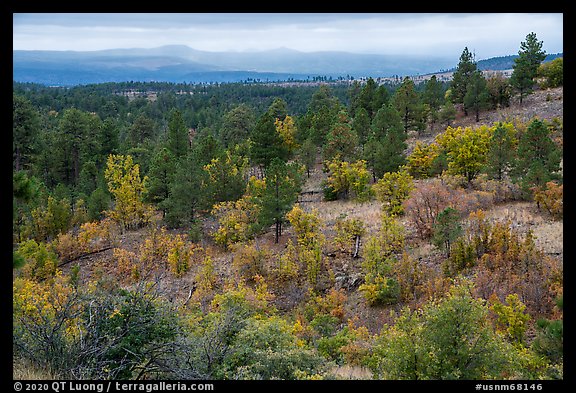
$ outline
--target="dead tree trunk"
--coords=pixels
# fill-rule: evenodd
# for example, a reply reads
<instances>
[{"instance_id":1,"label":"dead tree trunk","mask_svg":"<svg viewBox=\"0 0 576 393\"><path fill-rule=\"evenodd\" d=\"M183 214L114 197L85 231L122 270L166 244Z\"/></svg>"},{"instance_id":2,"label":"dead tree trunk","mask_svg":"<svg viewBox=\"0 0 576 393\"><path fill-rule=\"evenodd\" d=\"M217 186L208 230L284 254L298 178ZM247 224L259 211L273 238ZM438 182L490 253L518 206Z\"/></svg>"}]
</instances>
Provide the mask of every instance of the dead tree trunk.
<instances>
[{"instance_id":1,"label":"dead tree trunk","mask_svg":"<svg viewBox=\"0 0 576 393\"><path fill-rule=\"evenodd\" d=\"M353 256L353 258L357 258L358 256L360 241L360 237L361 236L357 235L355 237L355 250Z\"/></svg>"}]
</instances>

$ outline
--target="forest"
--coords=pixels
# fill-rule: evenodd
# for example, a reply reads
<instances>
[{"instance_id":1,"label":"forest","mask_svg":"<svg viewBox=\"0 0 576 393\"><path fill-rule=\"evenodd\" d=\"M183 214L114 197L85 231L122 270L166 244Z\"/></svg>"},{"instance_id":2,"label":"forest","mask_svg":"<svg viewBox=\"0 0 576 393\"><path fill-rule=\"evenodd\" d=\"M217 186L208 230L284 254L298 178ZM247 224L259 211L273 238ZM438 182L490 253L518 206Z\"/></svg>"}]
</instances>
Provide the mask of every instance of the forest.
<instances>
[{"instance_id":1,"label":"forest","mask_svg":"<svg viewBox=\"0 0 576 393\"><path fill-rule=\"evenodd\" d=\"M511 77L479 70L471 52L465 47L450 81L438 81L434 75L418 85L408 76L395 83L379 83L372 78L304 83L257 83L189 84L129 82L60 87L13 82L13 222L13 375L15 379L121 380L455 380L563 380L563 264L562 237L563 207L563 57L546 62L542 44L532 32L521 44Z\"/></svg>"}]
</instances>

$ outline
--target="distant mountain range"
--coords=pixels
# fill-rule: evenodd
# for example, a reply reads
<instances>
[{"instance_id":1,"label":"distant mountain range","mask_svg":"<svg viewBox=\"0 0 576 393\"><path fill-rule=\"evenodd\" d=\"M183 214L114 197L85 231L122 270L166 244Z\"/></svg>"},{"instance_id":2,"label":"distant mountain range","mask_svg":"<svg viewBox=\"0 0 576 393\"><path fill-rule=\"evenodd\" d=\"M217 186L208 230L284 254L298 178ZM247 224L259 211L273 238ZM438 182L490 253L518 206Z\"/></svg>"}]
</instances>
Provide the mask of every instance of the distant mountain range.
<instances>
[{"instance_id":1,"label":"distant mountain range","mask_svg":"<svg viewBox=\"0 0 576 393\"><path fill-rule=\"evenodd\" d=\"M425 74L454 67L457 60L439 57L378 55L328 51L324 52L301 52L285 48L255 52L213 52L196 50L184 45L173 45L147 49L117 49L94 51L33 51L13 50L13 79L18 82L33 82L47 85L68 86L82 84L129 81L156 81L196 83L203 82L233 82L249 80L271 81L295 79L300 80L321 76L337 78L351 76L356 77L399 76Z\"/></svg>"},{"instance_id":2,"label":"distant mountain range","mask_svg":"<svg viewBox=\"0 0 576 393\"><path fill-rule=\"evenodd\" d=\"M501 70L512 69L514 64L514 60L520 56L517 55L510 55L506 56L495 57L491 58L477 61L477 65L478 69L483 70ZM554 54L549 54L545 57L544 62L550 61L556 58L563 56L563 53L558 53ZM453 70L457 69L454 66Z\"/></svg>"}]
</instances>

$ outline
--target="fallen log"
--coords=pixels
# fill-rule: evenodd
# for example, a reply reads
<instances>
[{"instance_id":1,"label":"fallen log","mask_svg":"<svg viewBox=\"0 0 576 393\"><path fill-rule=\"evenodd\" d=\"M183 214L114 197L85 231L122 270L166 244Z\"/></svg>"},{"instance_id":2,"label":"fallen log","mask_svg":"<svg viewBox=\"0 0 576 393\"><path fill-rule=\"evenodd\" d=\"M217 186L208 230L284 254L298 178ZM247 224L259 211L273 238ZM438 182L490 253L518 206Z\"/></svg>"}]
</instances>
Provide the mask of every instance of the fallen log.
<instances>
[{"instance_id":1,"label":"fallen log","mask_svg":"<svg viewBox=\"0 0 576 393\"><path fill-rule=\"evenodd\" d=\"M91 255L106 251L111 249L115 247L111 246L110 246L98 250L86 253L71 259L63 262L58 265L58 267L61 267L66 265L77 260L84 258Z\"/></svg>"}]
</instances>

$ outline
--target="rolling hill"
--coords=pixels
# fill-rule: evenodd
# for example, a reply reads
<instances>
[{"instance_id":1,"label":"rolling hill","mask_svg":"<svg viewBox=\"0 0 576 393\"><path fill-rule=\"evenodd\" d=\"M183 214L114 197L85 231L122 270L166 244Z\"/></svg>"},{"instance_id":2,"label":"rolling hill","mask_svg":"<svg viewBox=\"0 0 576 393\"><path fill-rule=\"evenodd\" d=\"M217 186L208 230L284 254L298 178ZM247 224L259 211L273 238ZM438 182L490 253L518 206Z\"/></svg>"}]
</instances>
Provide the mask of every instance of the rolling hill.
<instances>
[{"instance_id":1,"label":"rolling hill","mask_svg":"<svg viewBox=\"0 0 576 393\"><path fill-rule=\"evenodd\" d=\"M215 52L201 51L180 45L174 45L148 49L119 49L85 52L63 51L13 51L13 80L20 82L30 82L61 86L94 83L128 81L207 82L233 82L249 79L271 80L304 79L315 76L341 77L355 76L413 75L435 71L453 66L454 59L411 56L390 56L341 52L301 52L285 48L255 52Z\"/></svg>"}]
</instances>

